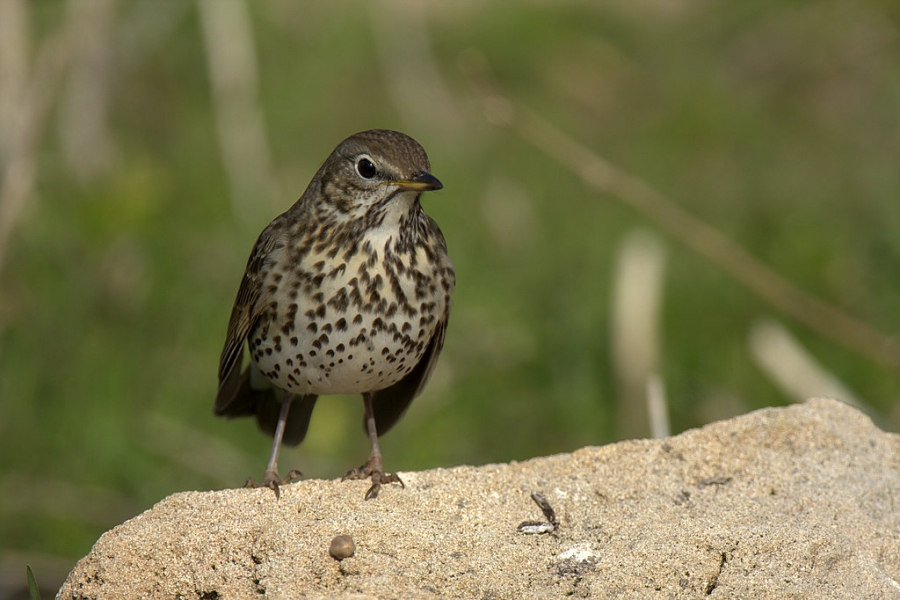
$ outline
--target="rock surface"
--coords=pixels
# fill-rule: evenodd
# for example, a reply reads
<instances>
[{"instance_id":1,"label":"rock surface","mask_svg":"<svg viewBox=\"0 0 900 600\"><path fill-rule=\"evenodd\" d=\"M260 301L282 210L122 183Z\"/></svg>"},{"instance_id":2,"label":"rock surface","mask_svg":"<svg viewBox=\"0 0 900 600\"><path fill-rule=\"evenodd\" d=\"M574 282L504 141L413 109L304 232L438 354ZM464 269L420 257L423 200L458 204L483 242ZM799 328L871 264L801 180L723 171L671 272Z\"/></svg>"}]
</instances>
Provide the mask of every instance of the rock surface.
<instances>
[{"instance_id":1,"label":"rock surface","mask_svg":"<svg viewBox=\"0 0 900 600\"><path fill-rule=\"evenodd\" d=\"M566 596L636 598L900 598L900 435L883 433L862 413L837 401L820 399L786 408L765 409L665 439L631 441L518 463L403 473L406 490L391 485L374 501L362 500L368 483L309 480L283 487L280 501L269 491L244 489L178 493L103 535L70 575L56 598L355 598L541 598ZM545 519L529 492L543 493L560 521L556 532L528 535L516 531L521 521ZM328 553L333 538L344 533L356 543L354 556L338 561Z\"/></svg>"}]
</instances>

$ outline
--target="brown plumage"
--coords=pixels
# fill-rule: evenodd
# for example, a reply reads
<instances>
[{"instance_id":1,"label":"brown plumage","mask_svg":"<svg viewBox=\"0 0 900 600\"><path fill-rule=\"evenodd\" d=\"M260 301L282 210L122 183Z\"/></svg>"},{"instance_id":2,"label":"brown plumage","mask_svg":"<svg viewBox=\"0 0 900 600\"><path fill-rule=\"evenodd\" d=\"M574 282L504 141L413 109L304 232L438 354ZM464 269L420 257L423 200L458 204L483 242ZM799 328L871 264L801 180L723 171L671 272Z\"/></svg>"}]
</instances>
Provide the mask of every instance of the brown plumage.
<instances>
[{"instance_id":1,"label":"brown plumage","mask_svg":"<svg viewBox=\"0 0 900 600\"><path fill-rule=\"evenodd\" d=\"M215 414L230 417L255 416L262 430L274 437L273 449L264 478L258 485L274 489L300 474L293 470L283 479L278 473L277 462L280 444L297 445L304 439L318 395L362 393L365 406L364 425L373 447L368 462L344 477L373 479L365 498L375 498L384 482L403 482L394 474L385 474L377 438L392 427L427 384L443 345L455 277L441 230L419 205L422 192L441 189L441 183L431 174L427 154L415 140L397 131L373 130L355 134L338 145L310 182L301 199L264 229L253 248L233 308L220 361ZM250 364L241 371L245 345L250 351Z\"/></svg>"}]
</instances>

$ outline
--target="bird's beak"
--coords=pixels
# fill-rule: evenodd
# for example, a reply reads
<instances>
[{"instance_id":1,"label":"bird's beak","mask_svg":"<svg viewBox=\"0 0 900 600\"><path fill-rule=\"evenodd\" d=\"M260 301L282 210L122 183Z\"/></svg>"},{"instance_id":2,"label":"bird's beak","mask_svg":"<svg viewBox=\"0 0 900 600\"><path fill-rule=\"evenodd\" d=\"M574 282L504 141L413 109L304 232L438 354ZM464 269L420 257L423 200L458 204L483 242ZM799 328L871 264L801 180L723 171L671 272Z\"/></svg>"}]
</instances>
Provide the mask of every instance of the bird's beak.
<instances>
[{"instance_id":1,"label":"bird's beak","mask_svg":"<svg viewBox=\"0 0 900 600\"><path fill-rule=\"evenodd\" d=\"M398 180L391 182L406 190L419 192L437 190L442 189L443 185L436 177L425 171L420 171L414 178Z\"/></svg>"}]
</instances>

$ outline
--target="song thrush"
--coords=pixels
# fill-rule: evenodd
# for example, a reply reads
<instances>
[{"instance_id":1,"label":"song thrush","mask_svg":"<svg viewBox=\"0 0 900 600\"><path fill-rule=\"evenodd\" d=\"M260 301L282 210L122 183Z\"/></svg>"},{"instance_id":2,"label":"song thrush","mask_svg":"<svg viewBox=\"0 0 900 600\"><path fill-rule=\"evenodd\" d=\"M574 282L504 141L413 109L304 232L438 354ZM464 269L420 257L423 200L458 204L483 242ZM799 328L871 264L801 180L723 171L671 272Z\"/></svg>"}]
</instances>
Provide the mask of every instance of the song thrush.
<instances>
[{"instance_id":1,"label":"song thrush","mask_svg":"<svg viewBox=\"0 0 900 600\"><path fill-rule=\"evenodd\" d=\"M372 478L365 499L377 497L383 483L403 483L397 475L385 473L377 439L398 421L415 397L421 393L434 368L443 345L455 275L441 230L419 205L422 192L442 189L442 183L430 173L430 164L424 149L411 137L395 131L373 130L355 134L339 144L320 168L299 200L262 231L251 253L234 304L221 357L215 414L230 417L255 416L261 429L275 438L263 482L248 481L248 485L271 488L279 496L279 486L300 475L296 470L281 478L277 466L280 444L297 445L304 439L318 395L362 393L365 407L364 427L371 441L371 456L361 468L350 471L344 479ZM245 342L250 351L249 365L242 371Z\"/></svg>"}]
</instances>

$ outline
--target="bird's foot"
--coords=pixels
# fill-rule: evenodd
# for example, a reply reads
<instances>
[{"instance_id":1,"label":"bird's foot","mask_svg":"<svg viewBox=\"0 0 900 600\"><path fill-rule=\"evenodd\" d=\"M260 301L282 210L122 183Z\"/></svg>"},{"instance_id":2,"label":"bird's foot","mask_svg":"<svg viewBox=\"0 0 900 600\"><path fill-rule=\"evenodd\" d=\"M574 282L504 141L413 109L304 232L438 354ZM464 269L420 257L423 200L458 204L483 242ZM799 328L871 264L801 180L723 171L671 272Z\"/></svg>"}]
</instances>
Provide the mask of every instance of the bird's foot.
<instances>
[{"instance_id":1,"label":"bird's foot","mask_svg":"<svg viewBox=\"0 0 900 600\"><path fill-rule=\"evenodd\" d=\"M280 499L280 486L287 484L303 475L300 471L295 469L288 472L286 476L282 477L274 470L267 470L261 482L258 482L250 476L244 484L244 488L266 488L270 489L275 493L276 499Z\"/></svg>"},{"instance_id":2,"label":"bird's foot","mask_svg":"<svg viewBox=\"0 0 900 600\"><path fill-rule=\"evenodd\" d=\"M381 489L382 485L392 483L399 483L402 488L405 488L405 484L396 473L385 473L383 467L382 461L380 456L372 456L362 467L353 469L347 472L341 480L357 480L371 478L372 484L365 494L365 500L373 499L377 497Z\"/></svg>"}]
</instances>

